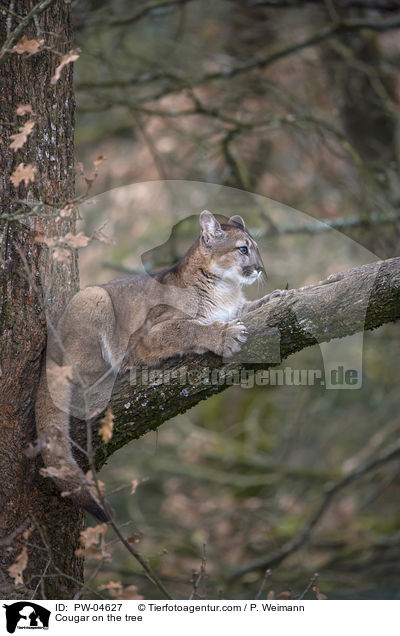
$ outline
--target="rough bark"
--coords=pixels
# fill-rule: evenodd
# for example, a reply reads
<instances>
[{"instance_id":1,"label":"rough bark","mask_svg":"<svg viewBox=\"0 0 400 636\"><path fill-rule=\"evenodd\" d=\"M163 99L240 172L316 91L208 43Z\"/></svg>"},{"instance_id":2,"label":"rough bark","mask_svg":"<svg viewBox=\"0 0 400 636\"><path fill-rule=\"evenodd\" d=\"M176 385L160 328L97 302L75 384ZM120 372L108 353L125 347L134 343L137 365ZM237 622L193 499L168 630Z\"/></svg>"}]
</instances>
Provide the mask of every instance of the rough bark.
<instances>
[{"instance_id":1,"label":"rough bark","mask_svg":"<svg viewBox=\"0 0 400 636\"><path fill-rule=\"evenodd\" d=\"M82 563L73 554L83 521L82 513L55 495L51 483L38 475L36 462L25 456L23 451L35 437L34 414L34 400L42 354L45 345L46 327L40 305L26 270L26 264L36 285L47 289L49 296L49 313L54 318L77 287L76 258L70 264L50 263L47 252L35 239L35 234L58 235L74 230L73 219L56 220L53 205L71 199L74 194L73 150L74 104L71 65L64 69L60 81L54 86L50 81L60 60L60 53L66 53L73 47L69 4L61 0L36 4L27 0L16 0L12 7L17 16L26 16L36 6L37 14L11 43L9 49L24 35L29 39L44 39L47 48L34 54L9 52L2 57L0 69L0 111L2 115L0 157L1 192L0 241L0 427L0 551L0 596L4 598L31 596L46 569L47 577L38 594L49 598L68 597L76 586L72 581L57 575L59 570L78 580L82 579ZM24 586L14 586L7 569L21 553L26 542L21 533L33 528L28 540L28 564L24 572ZM9 178L20 162L34 164L37 170L34 183L15 188ZM11 216L27 210L27 206L17 202L24 199L47 201L50 205L41 211L48 216L10 221ZM26 143L17 151L10 150L11 137L29 117L33 117L35 126ZM0 46L22 22L3 12L0 29ZM21 104L30 104L34 115L18 116L15 109Z\"/></svg>"}]
</instances>

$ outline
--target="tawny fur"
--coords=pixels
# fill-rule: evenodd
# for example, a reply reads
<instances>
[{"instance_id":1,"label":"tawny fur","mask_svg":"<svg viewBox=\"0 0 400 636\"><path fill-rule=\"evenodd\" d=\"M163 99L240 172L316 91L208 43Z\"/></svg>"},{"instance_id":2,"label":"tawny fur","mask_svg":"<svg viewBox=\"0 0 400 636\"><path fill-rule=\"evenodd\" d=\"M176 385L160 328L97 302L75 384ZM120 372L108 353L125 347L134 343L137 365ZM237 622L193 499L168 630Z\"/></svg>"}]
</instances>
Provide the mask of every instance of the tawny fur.
<instances>
[{"instance_id":1,"label":"tawny fur","mask_svg":"<svg viewBox=\"0 0 400 636\"><path fill-rule=\"evenodd\" d=\"M115 378L122 365L155 366L168 357L211 351L221 356L229 357L238 352L246 339L246 329L237 317L263 304L270 296L251 302L246 301L242 289L244 285L253 283L264 269L256 243L247 232L242 218L236 215L221 225L209 211L200 214L201 236L175 266L152 275L130 276L81 290L71 299L59 321L56 332L49 332L46 361L43 365L36 405L36 424L46 468L43 473L53 478L59 488L76 502L101 520L106 520L108 516L75 460L69 435L69 419L71 415L87 421L104 410L110 398Z\"/></svg>"}]
</instances>

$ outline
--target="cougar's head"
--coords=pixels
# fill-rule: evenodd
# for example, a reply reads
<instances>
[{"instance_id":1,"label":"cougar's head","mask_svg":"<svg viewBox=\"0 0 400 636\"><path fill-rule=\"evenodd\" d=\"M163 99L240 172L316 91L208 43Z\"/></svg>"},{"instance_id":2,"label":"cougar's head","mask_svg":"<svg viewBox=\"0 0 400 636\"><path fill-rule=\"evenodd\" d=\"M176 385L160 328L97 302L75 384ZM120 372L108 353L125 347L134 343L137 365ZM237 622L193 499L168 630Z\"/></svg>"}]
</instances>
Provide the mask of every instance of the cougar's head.
<instances>
[{"instance_id":1,"label":"cougar's head","mask_svg":"<svg viewBox=\"0 0 400 636\"><path fill-rule=\"evenodd\" d=\"M265 270L259 253L257 244L247 232L244 221L240 215L233 216L224 223L220 223L211 212L204 210L200 216L201 235L200 240L200 248L207 263L207 268L210 273L226 281L242 285L252 284L261 274Z\"/></svg>"}]
</instances>

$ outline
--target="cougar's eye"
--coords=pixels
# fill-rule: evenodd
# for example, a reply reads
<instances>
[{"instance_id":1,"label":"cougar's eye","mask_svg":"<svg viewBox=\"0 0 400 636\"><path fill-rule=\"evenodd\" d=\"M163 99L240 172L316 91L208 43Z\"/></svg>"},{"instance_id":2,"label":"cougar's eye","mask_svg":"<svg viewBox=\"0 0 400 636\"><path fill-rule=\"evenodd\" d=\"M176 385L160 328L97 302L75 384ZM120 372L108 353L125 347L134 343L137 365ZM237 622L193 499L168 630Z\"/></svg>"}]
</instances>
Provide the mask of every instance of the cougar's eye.
<instances>
[{"instance_id":1,"label":"cougar's eye","mask_svg":"<svg viewBox=\"0 0 400 636\"><path fill-rule=\"evenodd\" d=\"M248 254L248 248L246 246L242 246L238 248L241 253L244 254Z\"/></svg>"}]
</instances>

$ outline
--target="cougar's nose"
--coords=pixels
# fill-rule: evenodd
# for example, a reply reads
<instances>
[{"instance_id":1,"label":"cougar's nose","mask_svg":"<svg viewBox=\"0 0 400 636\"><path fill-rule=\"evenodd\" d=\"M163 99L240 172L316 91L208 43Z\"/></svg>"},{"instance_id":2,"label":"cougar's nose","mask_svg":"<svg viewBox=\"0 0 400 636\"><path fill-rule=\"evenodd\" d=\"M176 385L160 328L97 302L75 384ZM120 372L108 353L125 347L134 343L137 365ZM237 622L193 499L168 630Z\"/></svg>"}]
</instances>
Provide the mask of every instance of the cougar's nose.
<instances>
[{"instance_id":1,"label":"cougar's nose","mask_svg":"<svg viewBox=\"0 0 400 636\"><path fill-rule=\"evenodd\" d=\"M262 269L264 269L262 265L258 264L257 263L254 267L255 271L259 273L260 272L264 270Z\"/></svg>"}]
</instances>

